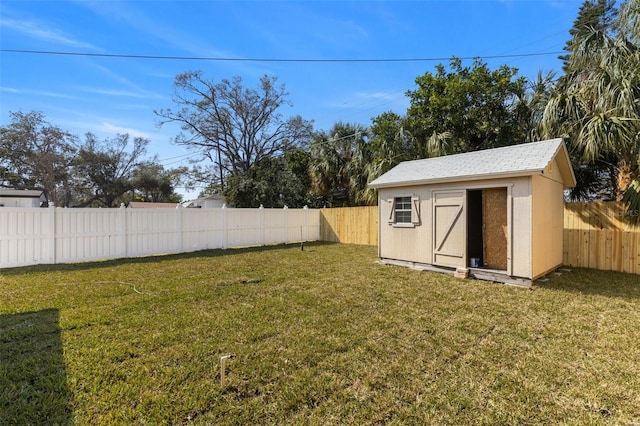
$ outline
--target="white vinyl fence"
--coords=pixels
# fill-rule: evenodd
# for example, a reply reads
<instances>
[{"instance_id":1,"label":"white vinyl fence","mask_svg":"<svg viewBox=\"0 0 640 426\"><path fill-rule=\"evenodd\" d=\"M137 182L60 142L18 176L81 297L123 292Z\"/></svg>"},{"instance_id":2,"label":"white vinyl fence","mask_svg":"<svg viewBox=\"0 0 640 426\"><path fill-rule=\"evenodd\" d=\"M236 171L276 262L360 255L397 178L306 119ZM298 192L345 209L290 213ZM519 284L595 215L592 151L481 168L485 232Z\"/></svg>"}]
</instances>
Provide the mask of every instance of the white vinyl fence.
<instances>
[{"instance_id":1,"label":"white vinyl fence","mask_svg":"<svg viewBox=\"0 0 640 426\"><path fill-rule=\"evenodd\" d=\"M313 241L320 239L320 211L315 209L237 209L233 208L207 209L178 208L174 209L133 209L121 207L112 209L26 208L2 207L0 211L0 268L42 264L66 263L195 251L199 250Z\"/></svg>"}]
</instances>

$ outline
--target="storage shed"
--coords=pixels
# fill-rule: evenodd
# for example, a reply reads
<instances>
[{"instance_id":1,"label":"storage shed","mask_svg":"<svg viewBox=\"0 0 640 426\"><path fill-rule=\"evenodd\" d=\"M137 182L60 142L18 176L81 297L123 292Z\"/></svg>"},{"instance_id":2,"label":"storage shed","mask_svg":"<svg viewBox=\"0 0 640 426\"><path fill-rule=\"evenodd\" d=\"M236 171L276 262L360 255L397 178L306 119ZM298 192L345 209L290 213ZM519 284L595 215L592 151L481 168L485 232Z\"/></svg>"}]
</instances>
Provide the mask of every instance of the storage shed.
<instances>
[{"instance_id":1,"label":"storage shed","mask_svg":"<svg viewBox=\"0 0 640 426\"><path fill-rule=\"evenodd\" d=\"M378 190L379 212L379 258L382 263L401 265L518 285L530 286L534 280L562 265L564 189L575 186L576 182L567 149L562 139L549 140L454 155L403 162L373 181L370 186Z\"/></svg>"},{"instance_id":2,"label":"storage shed","mask_svg":"<svg viewBox=\"0 0 640 426\"><path fill-rule=\"evenodd\" d=\"M7 189L0 189L0 207L48 207L48 201L45 192L42 190L29 190Z\"/></svg>"}]
</instances>

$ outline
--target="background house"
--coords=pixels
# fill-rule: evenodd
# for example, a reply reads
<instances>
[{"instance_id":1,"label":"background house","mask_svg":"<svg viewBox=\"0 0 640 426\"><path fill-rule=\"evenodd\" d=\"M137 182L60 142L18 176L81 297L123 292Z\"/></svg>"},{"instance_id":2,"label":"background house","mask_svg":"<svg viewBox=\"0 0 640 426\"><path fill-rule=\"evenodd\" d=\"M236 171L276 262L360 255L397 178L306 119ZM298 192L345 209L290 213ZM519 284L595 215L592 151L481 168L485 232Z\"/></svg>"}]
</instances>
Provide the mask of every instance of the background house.
<instances>
[{"instance_id":1,"label":"background house","mask_svg":"<svg viewBox=\"0 0 640 426\"><path fill-rule=\"evenodd\" d=\"M379 257L382 262L445 272L460 272L477 278L526 285L562 264L564 189L575 186L575 178L566 147L561 139L551 140L401 163L372 182L370 186L379 190Z\"/></svg>"},{"instance_id":2,"label":"background house","mask_svg":"<svg viewBox=\"0 0 640 426\"><path fill-rule=\"evenodd\" d=\"M0 189L0 207L48 207L48 201L45 192L42 190L28 190L6 189Z\"/></svg>"},{"instance_id":3,"label":"background house","mask_svg":"<svg viewBox=\"0 0 640 426\"><path fill-rule=\"evenodd\" d=\"M196 208L222 208L226 203L224 196L217 194L207 196L198 198L198 199L189 202L185 204L185 207Z\"/></svg>"}]
</instances>

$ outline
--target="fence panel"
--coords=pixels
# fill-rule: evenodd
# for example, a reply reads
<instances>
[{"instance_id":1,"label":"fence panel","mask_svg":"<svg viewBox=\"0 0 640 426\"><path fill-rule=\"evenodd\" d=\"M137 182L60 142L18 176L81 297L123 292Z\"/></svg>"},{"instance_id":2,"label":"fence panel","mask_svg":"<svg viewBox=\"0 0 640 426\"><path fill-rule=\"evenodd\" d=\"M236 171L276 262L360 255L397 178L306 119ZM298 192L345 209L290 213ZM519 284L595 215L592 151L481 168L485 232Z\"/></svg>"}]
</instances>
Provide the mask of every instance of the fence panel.
<instances>
[{"instance_id":1,"label":"fence panel","mask_svg":"<svg viewBox=\"0 0 640 426\"><path fill-rule=\"evenodd\" d=\"M356 207L324 209L320 210L321 231L321 240L327 241L375 246L378 244L378 206L367 206L365 207Z\"/></svg>"},{"instance_id":2,"label":"fence panel","mask_svg":"<svg viewBox=\"0 0 640 426\"><path fill-rule=\"evenodd\" d=\"M261 209L261 218L263 230L262 235L264 244L272 244L283 239L283 233L281 229L282 223L282 216L278 210L274 209Z\"/></svg>"},{"instance_id":3,"label":"fence panel","mask_svg":"<svg viewBox=\"0 0 640 426\"><path fill-rule=\"evenodd\" d=\"M120 208L116 209L16 208L0 208L0 268L14 267L38 264L65 263L182 252L206 249L298 242L303 238L309 242L320 238L319 211L311 209L133 209Z\"/></svg>"},{"instance_id":4,"label":"fence panel","mask_svg":"<svg viewBox=\"0 0 640 426\"><path fill-rule=\"evenodd\" d=\"M640 274L640 227L635 227L626 220L630 216L637 216L639 212L627 210L624 204L615 202L576 202L565 204L564 222L563 261L565 265Z\"/></svg>"},{"instance_id":5,"label":"fence panel","mask_svg":"<svg viewBox=\"0 0 640 426\"><path fill-rule=\"evenodd\" d=\"M258 209L245 209L239 208L237 209L225 209L226 215L226 223L227 241L224 247L240 247L261 244L263 239L261 233L261 226L260 219L261 211ZM283 211L278 210L281 218L283 215ZM281 239L280 242L286 242Z\"/></svg>"},{"instance_id":6,"label":"fence panel","mask_svg":"<svg viewBox=\"0 0 640 426\"><path fill-rule=\"evenodd\" d=\"M110 258L119 257L120 253L118 222L118 210L114 209L60 209L51 208L39 210L55 216L55 226L54 233L50 236L54 238L55 250L52 261L47 263L59 263L96 260Z\"/></svg>"},{"instance_id":7,"label":"fence panel","mask_svg":"<svg viewBox=\"0 0 640 426\"><path fill-rule=\"evenodd\" d=\"M286 220L284 224L286 231L285 237L287 242L299 242L305 240L305 233L304 231L306 215L306 211L304 210L292 211L294 210L289 209L285 217Z\"/></svg>"},{"instance_id":8,"label":"fence panel","mask_svg":"<svg viewBox=\"0 0 640 426\"><path fill-rule=\"evenodd\" d=\"M168 253L176 253L181 251L181 241L176 234L181 231L180 215L183 209L125 209L126 213L127 257L136 256L141 256Z\"/></svg>"},{"instance_id":9,"label":"fence panel","mask_svg":"<svg viewBox=\"0 0 640 426\"><path fill-rule=\"evenodd\" d=\"M52 221L52 212L40 209L31 209L3 207L0 223L0 265L21 263L24 259L32 263L48 263L53 259L54 247L49 243L55 227Z\"/></svg>"},{"instance_id":10,"label":"fence panel","mask_svg":"<svg viewBox=\"0 0 640 426\"><path fill-rule=\"evenodd\" d=\"M224 248L224 226L223 219L224 209L188 209L188 214L184 214L186 210L182 210L182 251L195 251L199 250Z\"/></svg>"}]
</instances>

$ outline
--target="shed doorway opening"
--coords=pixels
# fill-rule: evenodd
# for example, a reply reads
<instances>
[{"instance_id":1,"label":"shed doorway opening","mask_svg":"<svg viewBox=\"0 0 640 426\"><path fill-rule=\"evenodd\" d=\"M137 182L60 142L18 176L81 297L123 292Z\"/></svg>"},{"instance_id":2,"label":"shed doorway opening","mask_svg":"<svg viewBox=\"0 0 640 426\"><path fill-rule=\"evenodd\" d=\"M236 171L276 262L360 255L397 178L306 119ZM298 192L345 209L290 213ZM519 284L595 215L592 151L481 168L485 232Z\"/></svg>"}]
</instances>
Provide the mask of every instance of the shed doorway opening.
<instances>
[{"instance_id":1,"label":"shed doorway opening","mask_svg":"<svg viewBox=\"0 0 640 426\"><path fill-rule=\"evenodd\" d=\"M468 267L503 271L507 271L507 239L508 235L507 214L507 187L472 190L467 191L467 245Z\"/></svg>"}]
</instances>

